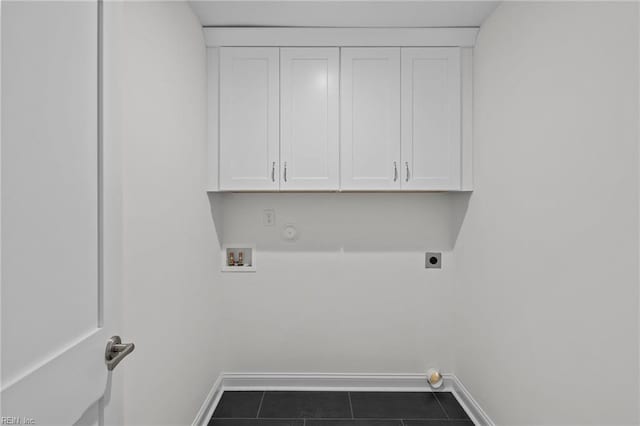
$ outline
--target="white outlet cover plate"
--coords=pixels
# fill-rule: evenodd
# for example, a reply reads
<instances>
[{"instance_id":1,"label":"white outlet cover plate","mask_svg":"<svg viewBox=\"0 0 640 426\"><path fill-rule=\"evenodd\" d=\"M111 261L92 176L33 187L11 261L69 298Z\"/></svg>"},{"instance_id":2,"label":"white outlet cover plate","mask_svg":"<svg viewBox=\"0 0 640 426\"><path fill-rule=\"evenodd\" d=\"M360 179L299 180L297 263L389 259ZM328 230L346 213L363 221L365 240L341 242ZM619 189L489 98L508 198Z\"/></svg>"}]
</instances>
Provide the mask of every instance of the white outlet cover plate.
<instances>
[{"instance_id":1,"label":"white outlet cover plate","mask_svg":"<svg viewBox=\"0 0 640 426\"><path fill-rule=\"evenodd\" d=\"M263 224L265 227L274 226L275 224L275 211L272 209L264 209L263 212Z\"/></svg>"}]
</instances>

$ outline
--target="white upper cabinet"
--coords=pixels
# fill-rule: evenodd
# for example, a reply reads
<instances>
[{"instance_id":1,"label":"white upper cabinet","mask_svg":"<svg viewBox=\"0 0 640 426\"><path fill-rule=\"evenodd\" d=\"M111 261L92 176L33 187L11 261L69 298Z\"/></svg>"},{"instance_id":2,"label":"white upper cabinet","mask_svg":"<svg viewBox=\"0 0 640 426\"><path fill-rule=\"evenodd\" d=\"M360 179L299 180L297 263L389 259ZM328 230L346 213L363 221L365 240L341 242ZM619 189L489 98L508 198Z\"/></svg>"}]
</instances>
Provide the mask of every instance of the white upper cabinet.
<instances>
[{"instance_id":1,"label":"white upper cabinet","mask_svg":"<svg viewBox=\"0 0 640 426\"><path fill-rule=\"evenodd\" d=\"M461 170L461 95L460 48L402 48L402 119L402 190L460 190Z\"/></svg>"},{"instance_id":2,"label":"white upper cabinet","mask_svg":"<svg viewBox=\"0 0 640 426\"><path fill-rule=\"evenodd\" d=\"M219 181L221 190L279 190L279 49L275 47L256 48L248 47L220 48L220 140Z\"/></svg>"},{"instance_id":3,"label":"white upper cabinet","mask_svg":"<svg viewBox=\"0 0 640 426\"><path fill-rule=\"evenodd\" d=\"M400 128L400 48L343 48L341 59L341 186L342 190L397 190L401 188Z\"/></svg>"},{"instance_id":4,"label":"white upper cabinet","mask_svg":"<svg viewBox=\"0 0 640 426\"><path fill-rule=\"evenodd\" d=\"M309 48L280 48L280 75L281 79L280 92L280 190L339 190L339 184L339 88L339 48L328 48L313 47Z\"/></svg>"},{"instance_id":5,"label":"white upper cabinet","mask_svg":"<svg viewBox=\"0 0 640 426\"><path fill-rule=\"evenodd\" d=\"M396 47L390 42L384 47L357 47L353 44L343 47L249 47L251 46L209 48L209 159L213 166L209 174L209 189L224 191L459 191L472 189L471 100L472 53L470 48L436 47L431 47ZM457 30L452 30L451 35L461 35ZM284 43L280 38L270 43ZM390 30L389 34L403 35Z\"/></svg>"}]
</instances>

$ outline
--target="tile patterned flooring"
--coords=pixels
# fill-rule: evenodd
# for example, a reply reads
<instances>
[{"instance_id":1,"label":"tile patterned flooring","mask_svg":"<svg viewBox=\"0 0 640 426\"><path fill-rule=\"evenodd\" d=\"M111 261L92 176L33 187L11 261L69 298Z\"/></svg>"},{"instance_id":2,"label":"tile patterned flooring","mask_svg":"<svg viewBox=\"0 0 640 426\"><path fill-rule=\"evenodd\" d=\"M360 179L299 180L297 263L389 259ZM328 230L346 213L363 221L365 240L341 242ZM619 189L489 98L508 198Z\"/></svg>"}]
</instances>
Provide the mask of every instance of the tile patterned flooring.
<instances>
[{"instance_id":1,"label":"tile patterned flooring","mask_svg":"<svg viewBox=\"0 0 640 426\"><path fill-rule=\"evenodd\" d=\"M222 397L208 426L474 426L472 422L451 392L336 392L252 391L250 392L225 392Z\"/></svg>"}]
</instances>

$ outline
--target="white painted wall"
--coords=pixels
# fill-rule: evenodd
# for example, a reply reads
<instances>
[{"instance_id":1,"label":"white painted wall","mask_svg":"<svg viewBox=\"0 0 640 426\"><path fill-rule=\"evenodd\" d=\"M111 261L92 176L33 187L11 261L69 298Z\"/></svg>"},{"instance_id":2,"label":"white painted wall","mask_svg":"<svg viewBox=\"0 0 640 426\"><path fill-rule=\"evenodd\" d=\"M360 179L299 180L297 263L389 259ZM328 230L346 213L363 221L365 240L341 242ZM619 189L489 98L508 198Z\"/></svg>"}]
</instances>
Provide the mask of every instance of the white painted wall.
<instances>
[{"instance_id":1,"label":"white painted wall","mask_svg":"<svg viewBox=\"0 0 640 426\"><path fill-rule=\"evenodd\" d=\"M433 365L456 373L498 424L573 424L632 423L637 422L638 378L638 312L637 15L634 4L503 4L482 28L475 59L475 191L459 236L468 197L460 194L228 194L205 197L206 161L206 88L204 47L198 23L184 3L136 3L126 5L127 62L124 157L125 334L137 343L136 353L122 366L125 377L125 421L129 424L189 424L219 371L350 372L420 372ZM246 242L258 244L258 271L254 274L220 274L220 242ZM443 271L424 270L425 250L445 251ZM301 234L296 243L282 242L280 232L287 222L297 225ZM276 210L276 227L263 227L261 214L266 207ZM594 386L589 368L603 367L600 387ZM615 397L608 398L602 389L615 389Z\"/></svg>"},{"instance_id":2,"label":"white painted wall","mask_svg":"<svg viewBox=\"0 0 640 426\"><path fill-rule=\"evenodd\" d=\"M317 27L452 27L479 26L482 22L495 8L499 2L482 0L460 1L404 1L400 0L388 1L334 1L316 0L294 1L226 1L188 0L203 26L254 26Z\"/></svg>"},{"instance_id":3,"label":"white painted wall","mask_svg":"<svg viewBox=\"0 0 640 426\"><path fill-rule=\"evenodd\" d=\"M457 270L458 333L455 372L491 417L500 425L638 424L638 16L637 3L503 3L484 24L479 34L474 57L474 156L475 189L454 251Z\"/></svg>"},{"instance_id":4,"label":"white painted wall","mask_svg":"<svg viewBox=\"0 0 640 426\"><path fill-rule=\"evenodd\" d=\"M124 79L123 207L124 211L124 337L136 343L136 351L117 368L124 377L124 421L131 425L183 425L191 423L221 369L224 352L217 315L217 272L219 249L205 190L206 170L206 81L205 50L200 24L185 2L131 2L124 5L124 39L126 43L126 67Z\"/></svg>"},{"instance_id":5,"label":"white painted wall","mask_svg":"<svg viewBox=\"0 0 640 426\"><path fill-rule=\"evenodd\" d=\"M316 372L419 373L434 365L450 372L452 365L452 273L454 266L450 255L464 208L465 194L219 194L212 197L213 214L218 223L224 223L223 242L257 243L257 273L225 273L220 284L225 326L228 330L230 356L225 370L244 372ZM425 270L423 254L426 250L443 251L443 270ZM280 235L285 224L295 224L299 231L297 242L285 242ZM263 227L262 209L275 209L276 227Z\"/></svg>"}]
</instances>

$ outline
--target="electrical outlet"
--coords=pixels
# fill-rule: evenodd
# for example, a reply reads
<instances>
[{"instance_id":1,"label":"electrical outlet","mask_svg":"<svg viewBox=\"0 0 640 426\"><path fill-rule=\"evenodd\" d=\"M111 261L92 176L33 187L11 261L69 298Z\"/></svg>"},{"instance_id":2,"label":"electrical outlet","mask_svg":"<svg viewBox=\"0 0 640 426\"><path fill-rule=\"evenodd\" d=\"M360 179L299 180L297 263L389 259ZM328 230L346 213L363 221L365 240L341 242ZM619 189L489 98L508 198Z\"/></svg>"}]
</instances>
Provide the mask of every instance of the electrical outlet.
<instances>
[{"instance_id":1,"label":"electrical outlet","mask_svg":"<svg viewBox=\"0 0 640 426\"><path fill-rule=\"evenodd\" d=\"M427 252L425 258L425 268L431 269L429 268L441 269L442 265L441 257L441 253L439 252Z\"/></svg>"},{"instance_id":2,"label":"electrical outlet","mask_svg":"<svg viewBox=\"0 0 640 426\"><path fill-rule=\"evenodd\" d=\"M265 227L274 226L275 224L275 211L272 209L265 209L263 212L263 224Z\"/></svg>"}]
</instances>

